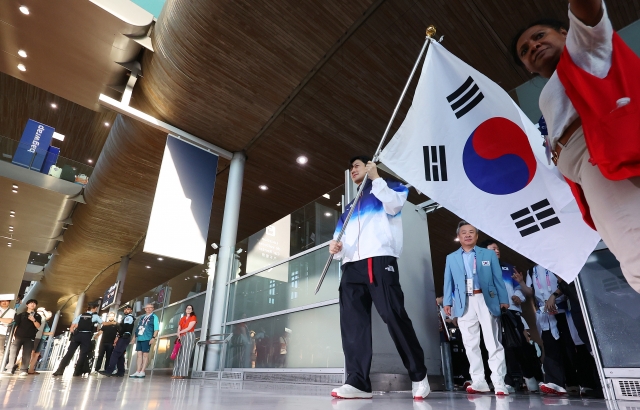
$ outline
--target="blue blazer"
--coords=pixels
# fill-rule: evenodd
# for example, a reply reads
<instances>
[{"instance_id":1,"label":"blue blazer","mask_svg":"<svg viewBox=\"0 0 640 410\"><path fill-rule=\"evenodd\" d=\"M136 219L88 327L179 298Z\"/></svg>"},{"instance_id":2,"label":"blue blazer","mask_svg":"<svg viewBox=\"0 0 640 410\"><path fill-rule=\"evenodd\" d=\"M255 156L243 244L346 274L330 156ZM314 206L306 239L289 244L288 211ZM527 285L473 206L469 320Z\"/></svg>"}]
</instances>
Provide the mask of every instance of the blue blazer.
<instances>
[{"instance_id":1,"label":"blue blazer","mask_svg":"<svg viewBox=\"0 0 640 410\"><path fill-rule=\"evenodd\" d=\"M494 251L482 248L476 246L474 249L476 253L476 268L480 286L487 306L492 315L497 316L501 315L500 304L509 304L508 294L503 280L501 267L498 259ZM467 300L465 278L466 280L466 272L463 263L462 252L461 248L447 256L446 260L444 284L444 295L443 306L453 306L452 313L453 317L460 317L464 314Z\"/></svg>"}]
</instances>

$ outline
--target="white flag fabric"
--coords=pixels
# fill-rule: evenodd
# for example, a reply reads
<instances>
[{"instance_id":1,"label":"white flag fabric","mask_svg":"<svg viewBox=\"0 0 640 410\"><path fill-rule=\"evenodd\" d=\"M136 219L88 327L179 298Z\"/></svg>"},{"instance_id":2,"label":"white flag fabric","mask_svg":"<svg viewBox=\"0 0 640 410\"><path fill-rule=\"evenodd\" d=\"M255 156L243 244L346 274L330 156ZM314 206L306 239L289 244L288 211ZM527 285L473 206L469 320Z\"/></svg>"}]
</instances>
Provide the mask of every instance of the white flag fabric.
<instances>
[{"instance_id":1,"label":"white flag fabric","mask_svg":"<svg viewBox=\"0 0 640 410\"><path fill-rule=\"evenodd\" d=\"M575 278L600 239L599 235L585 224L567 184L554 166L548 164L540 132L502 88L449 52L438 43L432 42L426 57L411 107L404 122L380 155L380 160L393 171L423 193L492 237L570 282Z\"/></svg>"}]
</instances>

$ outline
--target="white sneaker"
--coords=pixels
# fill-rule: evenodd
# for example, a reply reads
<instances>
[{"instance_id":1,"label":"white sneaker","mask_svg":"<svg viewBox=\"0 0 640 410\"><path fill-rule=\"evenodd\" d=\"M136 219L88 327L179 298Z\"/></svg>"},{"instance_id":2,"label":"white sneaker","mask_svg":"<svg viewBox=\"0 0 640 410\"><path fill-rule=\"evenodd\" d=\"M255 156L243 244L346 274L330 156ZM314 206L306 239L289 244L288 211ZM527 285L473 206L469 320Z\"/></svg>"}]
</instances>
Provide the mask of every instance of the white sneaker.
<instances>
[{"instance_id":1,"label":"white sneaker","mask_svg":"<svg viewBox=\"0 0 640 410\"><path fill-rule=\"evenodd\" d=\"M144 371L143 372L139 372L137 377L140 378L145 378L146 375Z\"/></svg>"},{"instance_id":2,"label":"white sneaker","mask_svg":"<svg viewBox=\"0 0 640 410\"><path fill-rule=\"evenodd\" d=\"M346 384L332 390L331 395L336 398L345 399L369 399L374 395L370 392L365 392L358 389L350 385Z\"/></svg>"},{"instance_id":3,"label":"white sneaker","mask_svg":"<svg viewBox=\"0 0 640 410\"><path fill-rule=\"evenodd\" d=\"M137 373L134 373L128 376L131 378L135 378L139 377L139 372L135 372Z\"/></svg>"},{"instance_id":4,"label":"white sneaker","mask_svg":"<svg viewBox=\"0 0 640 410\"><path fill-rule=\"evenodd\" d=\"M540 391L546 394L560 395L564 395L568 392L563 388L553 383L542 383L540 386Z\"/></svg>"},{"instance_id":5,"label":"white sneaker","mask_svg":"<svg viewBox=\"0 0 640 410\"><path fill-rule=\"evenodd\" d=\"M477 382L474 382L469 386L466 389L467 393L473 394L480 393L485 393L490 392L490 388L485 380L481 380Z\"/></svg>"},{"instance_id":6,"label":"white sneaker","mask_svg":"<svg viewBox=\"0 0 640 410\"><path fill-rule=\"evenodd\" d=\"M534 377L530 378L529 378L524 377L526 378L524 378L527 389L530 393L537 392L539 391L539 386L537 381Z\"/></svg>"},{"instance_id":7,"label":"white sneaker","mask_svg":"<svg viewBox=\"0 0 640 410\"><path fill-rule=\"evenodd\" d=\"M412 395L414 399L421 400L426 398L430 393L430 386L426 375L423 380L419 382L412 382Z\"/></svg>"},{"instance_id":8,"label":"white sneaker","mask_svg":"<svg viewBox=\"0 0 640 410\"><path fill-rule=\"evenodd\" d=\"M495 395L502 396L508 396L510 393L512 389L515 393L515 391L513 387L503 384L494 384L494 389Z\"/></svg>"},{"instance_id":9,"label":"white sneaker","mask_svg":"<svg viewBox=\"0 0 640 410\"><path fill-rule=\"evenodd\" d=\"M23 372L25 371L21 372L20 371L19 376L27 376L28 374L28 372Z\"/></svg>"}]
</instances>

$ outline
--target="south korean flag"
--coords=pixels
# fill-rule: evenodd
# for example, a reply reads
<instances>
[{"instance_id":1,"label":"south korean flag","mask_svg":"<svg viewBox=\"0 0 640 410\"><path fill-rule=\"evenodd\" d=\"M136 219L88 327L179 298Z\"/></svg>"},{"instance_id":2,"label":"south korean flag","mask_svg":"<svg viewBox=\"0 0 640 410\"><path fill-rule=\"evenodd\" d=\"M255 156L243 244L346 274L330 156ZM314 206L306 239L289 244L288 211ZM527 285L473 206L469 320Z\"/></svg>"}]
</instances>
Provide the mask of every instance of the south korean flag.
<instances>
[{"instance_id":1,"label":"south korean flag","mask_svg":"<svg viewBox=\"0 0 640 410\"><path fill-rule=\"evenodd\" d=\"M382 152L380 160L394 172L435 201L491 236L570 282L575 278L600 239L597 233L584 223L568 186L555 167L548 164L539 131L502 88L449 52L438 43L432 42L424 63L411 108L399 130Z\"/></svg>"}]
</instances>

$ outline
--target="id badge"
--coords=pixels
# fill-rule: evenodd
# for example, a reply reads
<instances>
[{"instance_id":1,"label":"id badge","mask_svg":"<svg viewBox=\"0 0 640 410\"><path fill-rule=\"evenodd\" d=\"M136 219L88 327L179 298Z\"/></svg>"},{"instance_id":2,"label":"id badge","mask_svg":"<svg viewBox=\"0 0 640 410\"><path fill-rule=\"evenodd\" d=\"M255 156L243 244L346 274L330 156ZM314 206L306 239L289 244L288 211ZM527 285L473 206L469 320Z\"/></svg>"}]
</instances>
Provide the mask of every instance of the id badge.
<instances>
[{"instance_id":1,"label":"id badge","mask_svg":"<svg viewBox=\"0 0 640 410\"><path fill-rule=\"evenodd\" d=\"M466 282L466 293L468 296L472 296L474 293L473 279L471 279L467 278L465 282Z\"/></svg>"},{"instance_id":2,"label":"id badge","mask_svg":"<svg viewBox=\"0 0 640 410\"><path fill-rule=\"evenodd\" d=\"M144 335L145 329L143 326L139 326L138 336L139 335L141 336Z\"/></svg>"}]
</instances>

